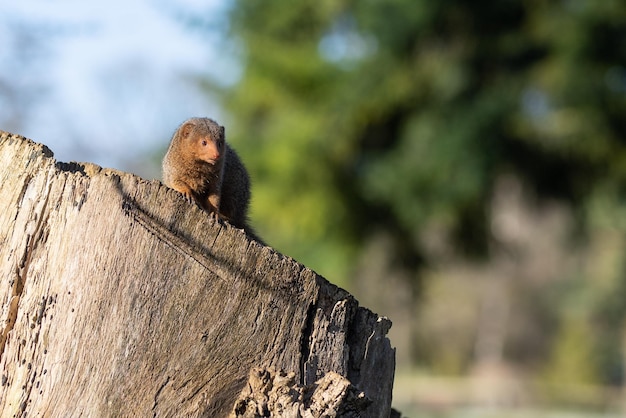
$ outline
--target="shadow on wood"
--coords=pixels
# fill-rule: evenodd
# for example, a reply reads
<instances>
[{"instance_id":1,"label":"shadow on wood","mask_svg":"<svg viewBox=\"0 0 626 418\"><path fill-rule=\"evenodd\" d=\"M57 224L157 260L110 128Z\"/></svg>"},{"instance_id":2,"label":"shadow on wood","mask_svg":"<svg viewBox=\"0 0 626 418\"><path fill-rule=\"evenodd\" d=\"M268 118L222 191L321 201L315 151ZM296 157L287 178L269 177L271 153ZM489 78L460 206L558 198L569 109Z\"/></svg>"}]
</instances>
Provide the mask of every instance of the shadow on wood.
<instances>
[{"instance_id":1,"label":"shadow on wood","mask_svg":"<svg viewBox=\"0 0 626 418\"><path fill-rule=\"evenodd\" d=\"M157 181L147 181L127 173L104 169L92 164L56 163L49 148L0 130L0 416L229 416L253 368L260 367L292 373L295 384L311 385L333 371L364 393L362 416L387 417L390 413L395 353L386 336L391 322L361 307L352 296L295 261L249 239L242 231L217 221Z\"/></svg>"}]
</instances>

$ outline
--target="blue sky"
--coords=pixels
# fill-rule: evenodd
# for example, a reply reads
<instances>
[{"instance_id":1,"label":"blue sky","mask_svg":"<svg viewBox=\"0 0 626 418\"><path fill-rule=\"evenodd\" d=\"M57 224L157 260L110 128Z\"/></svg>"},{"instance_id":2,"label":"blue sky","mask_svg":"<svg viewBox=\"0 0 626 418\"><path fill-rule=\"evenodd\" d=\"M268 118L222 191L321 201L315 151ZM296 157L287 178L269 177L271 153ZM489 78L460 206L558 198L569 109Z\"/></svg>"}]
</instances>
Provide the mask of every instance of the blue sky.
<instances>
[{"instance_id":1,"label":"blue sky","mask_svg":"<svg viewBox=\"0 0 626 418\"><path fill-rule=\"evenodd\" d=\"M208 76L221 83L228 84L237 81L238 71L232 42L227 42L224 33L228 0L128 1L113 0L84 2L74 0L46 1L23 0L0 3L0 129L18 133L50 147L59 161L89 161L105 166L134 172L148 178L159 177L158 166L144 162L161 147L165 147L171 134L186 117L203 115L220 119L222 115L216 100L199 89L196 79ZM195 28L187 22L198 22L198 17L205 27Z\"/></svg>"}]
</instances>

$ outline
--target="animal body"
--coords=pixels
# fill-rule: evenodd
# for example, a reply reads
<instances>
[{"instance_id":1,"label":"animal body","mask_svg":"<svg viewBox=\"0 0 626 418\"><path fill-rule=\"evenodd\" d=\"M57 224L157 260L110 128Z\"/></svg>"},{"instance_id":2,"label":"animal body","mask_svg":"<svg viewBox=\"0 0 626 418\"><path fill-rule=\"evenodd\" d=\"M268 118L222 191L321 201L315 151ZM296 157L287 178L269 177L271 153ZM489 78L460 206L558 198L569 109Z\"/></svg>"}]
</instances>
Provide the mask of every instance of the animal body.
<instances>
[{"instance_id":1,"label":"animal body","mask_svg":"<svg viewBox=\"0 0 626 418\"><path fill-rule=\"evenodd\" d=\"M212 119L206 118L190 118L181 124L173 135L162 165L164 183L183 194L188 200L196 202L200 207L239 228L243 228L256 239L257 237L249 226L247 218L250 198L250 181L248 173L238 155L225 140L225 129Z\"/></svg>"}]
</instances>

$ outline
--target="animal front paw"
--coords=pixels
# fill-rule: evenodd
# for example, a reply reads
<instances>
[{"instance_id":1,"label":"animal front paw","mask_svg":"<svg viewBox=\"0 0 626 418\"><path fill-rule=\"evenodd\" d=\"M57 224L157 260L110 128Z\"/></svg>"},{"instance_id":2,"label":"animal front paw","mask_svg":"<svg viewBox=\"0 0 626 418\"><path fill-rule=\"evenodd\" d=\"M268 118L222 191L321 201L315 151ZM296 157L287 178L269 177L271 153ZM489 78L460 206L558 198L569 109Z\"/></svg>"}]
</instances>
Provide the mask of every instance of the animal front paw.
<instances>
[{"instance_id":1,"label":"animal front paw","mask_svg":"<svg viewBox=\"0 0 626 418\"><path fill-rule=\"evenodd\" d=\"M194 202L195 200L191 192L189 191L181 191L181 193L184 197L186 201L187 200L190 203Z\"/></svg>"}]
</instances>

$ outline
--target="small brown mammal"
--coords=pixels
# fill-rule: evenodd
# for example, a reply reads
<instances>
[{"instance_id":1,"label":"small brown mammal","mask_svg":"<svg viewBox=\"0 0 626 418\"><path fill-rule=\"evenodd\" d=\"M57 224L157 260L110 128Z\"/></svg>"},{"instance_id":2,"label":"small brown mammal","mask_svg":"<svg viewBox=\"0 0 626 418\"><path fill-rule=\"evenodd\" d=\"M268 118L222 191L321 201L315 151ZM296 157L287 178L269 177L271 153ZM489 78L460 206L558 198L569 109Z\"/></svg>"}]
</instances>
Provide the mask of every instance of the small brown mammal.
<instances>
[{"instance_id":1,"label":"small brown mammal","mask_svg":"<svg viewBox=\"0 0 626 418\"><path fill-rule=\"evenodd\" d=\"M253 238L257 238L247 222L247 215L250 198L250 180L246 169L236 153L225 141L225 129L213 120L208 118L190 118L181 124L174 134L162 164L164 184L182 193L190 201L194 201L202 208L229 222L236 227L245 229Z\"/></svg>"}]
</instances>

